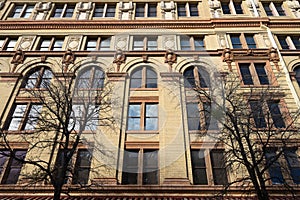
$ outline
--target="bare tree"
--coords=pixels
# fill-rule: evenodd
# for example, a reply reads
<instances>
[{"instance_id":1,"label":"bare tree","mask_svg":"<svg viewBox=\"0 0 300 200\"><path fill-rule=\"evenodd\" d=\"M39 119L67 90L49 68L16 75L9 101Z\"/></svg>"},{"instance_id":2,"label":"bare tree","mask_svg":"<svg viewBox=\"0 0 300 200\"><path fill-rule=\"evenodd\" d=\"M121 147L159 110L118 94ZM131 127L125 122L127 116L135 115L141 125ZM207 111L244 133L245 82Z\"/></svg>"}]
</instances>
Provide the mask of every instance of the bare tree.
<instances>
[{"instance_id":1,"label":"bare tree","mask_svg":"<svg viewBox=\"0 0 300 200\"><path fill-rule=\"evenodd\" d=\"M84 169L79 173L74 172L74 168L78 163L73 162L80 145L84 144L93 150L97 144L91 144L91 138L97 134L96 130L101 126L108 126L113 124L113 119L110 114L111 108L111 85L104 81L105 76L103 72L94 66L88 71L82 71L78 80L74 80L75 72L67 72L63 69L58 73L53 73L48 69L44 69L44 73L35 72L31 73L26 79L23 85L24 89L19 91L19 95L30 98L37 103L31 109L27 117L26 127L23 128L27 133L19 135L18 141L29 143L29 148L26 153L32 156L16 155L12 144L16 139L7 131L12 122L7 122L1 131L1 142L2 148L6 150L1 152L1 156L13 157L16 161L31 167L23 176L23 180L29 184L43 183L50 184L54 187L54 199L60 199L61 193L64 192L63 187L67 182L68 178L72 177L73 183L86 185L89 169ZM90 163L91 160L91 152L88 152L83 159ZM18 112L25 112L21 106ZM39 81L38 88L35 87ZM89 133L83 135L86 131Z\"/></svg>"},{"instance_id":2,"label":"bare tree","mask_svg":"<svg viewBox=\"0 0 300 200\"><path fill-rule=\"evenodd\" d=\"M290 191L290 195L296 197L293 191L291 184L300 184L299 160L293 151L294 143L299 128L297 121L299 114L298 110L289 113L282 98L287 95L276 87L265 85L261 87L241 87L240 80L233 73L223 77L219 77L219 82L223 82L223 86L211 84L210 90L205 90L198 84L194 85L198 100L203 102L203 98L212 105L203 111L210 114L210 126L216 126L212 123L217 122L219 129L218 131L208 131L207 134L225 146L224 164L233 176L232 179L225 187L224 193L226 193L231 186L241 186L240 188L245 190L245 193L255 194L259 200L266 200L270 199L271 189L268 185L273 184L281 185ZM222 97L220 97L220 87L222 90ZM293 168L295 164L298 164L298 168ZM285 160L285 164L282 164L281 160Z\"/></svg>"}]
</instances>

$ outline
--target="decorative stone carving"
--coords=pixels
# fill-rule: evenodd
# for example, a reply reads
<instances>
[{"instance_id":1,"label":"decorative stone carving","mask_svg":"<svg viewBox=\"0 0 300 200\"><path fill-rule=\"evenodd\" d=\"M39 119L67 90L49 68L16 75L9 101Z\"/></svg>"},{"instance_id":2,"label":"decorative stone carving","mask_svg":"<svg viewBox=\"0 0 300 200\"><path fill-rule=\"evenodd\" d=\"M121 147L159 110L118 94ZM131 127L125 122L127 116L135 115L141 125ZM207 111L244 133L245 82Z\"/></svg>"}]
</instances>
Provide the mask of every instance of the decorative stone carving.
<instances>
[{"instance_id":1,"label":"decorative stone carving","mask_svg":"<svg viewBox=\"0 0 300 200\"><path fill-rule=\"evenodd\" d=\"M122 50L118 49L115 54L114 56L114 60L113 63L116 63L117 66L116 71L118 72L120 71L120 67L123 62L124 64L126 59L125 55Z\"/></svg>"},{"instance_id":2,"label":"decorative stone carving","mask_svg":"<svg viewBox=\"0 0 300 200\"><path fill-rule=\"evenodd\" d=\"M161 1L161 10L163 19L175 19L175 13L176 9L174 1L168 2Z\"/></svg>"},{"instance_id":3,"label":"decorative stone carving","mask_svg":"<svg viewBox=\"0 0 300 200\"><path fill-rule=\"evenodd\" d=\"M259 7L258 0L246 0L246 5L248 6L250 13L251 11L252 16L256 16L255 11L256 9L258 13L259 9ZM256 8L253 8L253 4L255 7Z\"/></svg>"},{"instance_id":4,"label":"decorative stone carving","mask_svg":"<svg viewBox=\"0 0 300 200\"><path fill-rule=\"evenodd\" d=\"M228 66L230 72L231 70L232 72L232 68L231 63L233 60L233 55L232 51L228 48L225 48L222 54L223 62L226 62Z\"/></svg>"},{"instance_id":5,"label":"decorative stone carving","mask_svg":"<svg viewBox=\"0 0 300 200\"><path fill-rule=\"evenodd\" d=\"M77 4L76 19L83 19L81 20L89 19L89 17L91 13L92 9L92 2L80 2Z\"/></svg>"},{"instance_id":6,"label":"decorative stone carving","mask_svg":"<svg viewBox=\"0 0 300 200\"><path fill-rule=\"evenodd\" d=\"M219 43L221 48L226 48L227 46L225 35L226 34L219 34L218 37Z\"/></svg>"},{"instance_id":7,"label":"decorative stone carving","mask_svg":"<svg viewBox=\"0 0 300 200\"><path fill-rule=\"evenodd\" d=\"M16 51L12 59L11 63L16 65L21 64L23 63L24 59L24 53L23 51L19 49L19 50Z\"/></svg>"},{"instance_id":8,"label":"decorative stone carving","mask_svg":"<svg viewBox=\"0 0 300 200\"><path fill-rule=\"evenodd\" d=\"M6 2L6 0L2 0L1 2L0 0L0 10L2 10Z\"/></svg>"},{"instance_id":9,"label":"decorative stone carving","mask_svg":"<svg viewBox=\"0 0 300 200\"><path fill-rule=\"evenodd\" d=\"M128 50L128 36L122 35L124 36L117 36L115 44L115 49L119 49L123 51L126 50Z\"/></svg>"},{"instance_id":10,"label":"decorative stone carving","mask_svg":"<svg viewBox=\"0 0 300 200\"><path fill-rule=\"evenodd\" d=\"M279 56L277 51L278 50L273 47L272 46L269 50L268 54L269 56L269 60L275 64L277 71L280 71L278 63L280 61Z\"/></svg>"},{"instance_id":11,"label":"decorative stone carving","mask_svg":"<svg viewBox=\"0 0 300 200\"><path fill-rule=\"evenodd\" d=\"M73 64L75 60L75 56L73 52L71 51L73 50L68 49L64 54L62 60L62 64L63 64L67 67L68 65ZM65 70L66 72L66 69Z\"/></svg>"},{"instance_id":12,"label":"decorative stone carving","mask_svg":"<svg viewBox=\"0 0 300 200\"><path fill-rule=\"evenodd\" d=\"M287 3L288 7L289 7L296 17L300 18L300 5L299 1L295 0L289 0L291 1L287 1Z\"/></svg>"},{"instance_id":13,"label":"decorative stone carving","mask_svg":"<svg viewBox=\"0 0 300 200\"><path fill-rule=\"evenodd\" d=\"M266 46L267 47L271 47L271 45L272 47L271 42L269 38L267 33L266 33L262 35L263 37L264 42Z\"/></svg>"},{"instance_id":14,"label":"decorative stone carving","mask_svg":"<svg viewBox=\"0 0 300 200\"><path fill-rule=\"evenodd\" d=\"M19 45L17 49L19 49L23 51L27 51L31 50L33 43L33 39L34 41L35 36L23 36Z\"/></svg>"},{"instance_id":15,"label":"decorative stone carving","mask_svg":"<svg viewBox=\"0 0 300 200\"><path fill-rule=\"evenodd\" d=\"M69 36L69 37L68 41L67 46L66 48L71 50L74 51L79 50L79 46L81 45L79 45L81 40L81 36Z\"/></svg>"},{"instance_id":16,"label":"decorative stone carving","mask_svg":"<svg viewBox=\"0 0 300 200\"><path fill-rule=\"evenodd\" d=\"M163 49L176 49L175 36L171 35L165 35L162 37L163 43Z\"/></svg>"},{"instance_id":17,"label":"decorative stone carving","mask_svg":"<svg viewBox=\"0 0 300 200\"><path fill-rule=\"evenodd\" d=\"M168 63L169 67L169 72L172 72L172 65L177 62L177 55L170 49L168 49L165 54L165 63Z\"/></svg>"},{"instance_id":18,"label":"decorative stone carving","mask_svg":"<svg viewBox=\"0 0 300 200\"><path fill-rule=\"evenodd\" d=\"M52 3L50 2L38 2L36 5L36 9L34 10L33 19L38 20L45 20L52 6Z\"/></svg>"},{"instance_id":19,"label":"decorative stone carving","mask_svg":"<svg viewBox=\"0 0 300 200\"><path fill-rule=\"evenodd\" d=\"M210 8L211 16L216 18L220 17L222 12L221 9L221 5L219 0L209 0L208 3Z\"/></svg>"},{"instance_id":20,"label":"decorative stone carving","mask_svg":"<svg viewBox=\"0 0 300 200\"><path fill-rule=\"evenodd\" d=\"M134 6L133 8L133 4L131 1L127 3L119 2L119 19L122 20L120 19L127 20L131 20L132 18L133 12Z\"/></svg>"}]
</instances>

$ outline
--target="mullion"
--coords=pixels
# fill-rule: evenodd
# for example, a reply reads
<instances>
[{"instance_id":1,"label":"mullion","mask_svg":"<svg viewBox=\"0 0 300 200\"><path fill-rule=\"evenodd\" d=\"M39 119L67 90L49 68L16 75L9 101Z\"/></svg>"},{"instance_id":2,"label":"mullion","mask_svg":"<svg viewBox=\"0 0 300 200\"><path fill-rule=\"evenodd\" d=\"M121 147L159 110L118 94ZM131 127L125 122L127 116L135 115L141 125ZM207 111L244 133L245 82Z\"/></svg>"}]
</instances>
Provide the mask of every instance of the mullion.
<instances>
[{"instance_id":1,"label":"mullion","mask_svg":"<svg viewBox=\"0 0 300 200\"><path fill-rule=\"evenodd\" d=\"M145 123L146 117L146 105L143 101L140 105L141 105L140 110L141 108L140 115L140 130L145 130L145 126L146 122Z\"/></svg>"},{"instance_id":2,"label":"mullion","mask_svg":"<svg viewBox=\"0 0 300 200\"><path fill-rule=\"evenodd\" d=\"M21 121L19 125L19 129L17 130L24 130L26 125L27 120L28 122L29 115L32 105L28 103L26 104L26 108Z\"/></svg>"}]
</instances>

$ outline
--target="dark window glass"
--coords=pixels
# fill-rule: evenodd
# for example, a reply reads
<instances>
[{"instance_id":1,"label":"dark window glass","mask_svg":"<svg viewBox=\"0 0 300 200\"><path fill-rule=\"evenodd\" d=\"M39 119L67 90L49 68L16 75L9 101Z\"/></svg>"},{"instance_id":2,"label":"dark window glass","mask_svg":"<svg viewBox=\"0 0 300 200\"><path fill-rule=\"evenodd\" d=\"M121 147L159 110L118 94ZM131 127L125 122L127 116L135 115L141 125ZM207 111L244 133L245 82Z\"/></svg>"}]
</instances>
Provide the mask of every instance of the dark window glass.
<instances>
[{"instance_id":1,"label":"dark window glass","mask_svg":"<svg viewBox=\"0 0 300 200\"><path fill-rule=\"evenodd\" d=\"M147 185L152 184L158 184L158 151L156 150L144 150L143 161L143 184Z\"/></svg>"},{"instance_id":2,"label":"dark window glass","mask_svg":"<svg viewBox=\"0 0 300 200\"><path fill-rule=\"evenodd\" d=\"M187 103L187 110L188 122L188 126L189 130L199 130L201 129L200 124L200 113L198 105L198 103Z\"/></svg>"},{"instance_id":3,"label":"dark window glass","mask_svg":"<svg viewBox=\"0 0 300 200\"><path fill-rule=\"evenodd\" d=\"M179 3L178 2L177 7L178 16L187 16L186 13L186 4L184 3Z\"/></svg>"},{"instance_id":4,"label":"dark window glass","mask_svg":"<svg viewBox=\"0 0 300 200\"><path fill-rule=\"evenodd\" d=\"M122 184L137 184L138 180L138 167L139 150L125 150L124 155L123 167L122 178Z\"/></svg>"},{"instance_id":5,"label":"dark window glass","mask_svg":"<svg viewBox=\"0 0 300 200\"><path fill-rule=\"evenodd\" d=\"M195 81L194 70L192 66L190 69L189 67L186 71L185 69L183 76L184 76L184 86L187 88L192 88L196 87Z\"/></svg>"},{"instance_id":6,"label":"dark window glass","mask_svg":"<svg viewBox=\"0 0 300 200\"><path fill-rule=\"evenodd\" d=\"M300 37L298 36L291 36L291 38L296 49L300 49Z\"/></svg>"},{"instance_id":7,"label":"dark window glass","mask_svg":"<svg viewBox=\"0 0 300 200\"><path fill-rule=\"evenodd\" d=\"M63 9L64 9L64 5L62 4L57 4L56 6L55 4L55 8L54 11L52 15L52 17L57 18L58 18L62 17Z\"/></svg>"},{"instance_id":8,"label":"dark window glass","mask_svg":"<svg viewBox=\"0 0 300 200\"><path fill-rule=\"evenodd\" d=\"M300 67L296 67L294 70L295 74L296 72L295 77L297 82L300 87Z\"/></svg>"},{"instance_id":9,"label":"dark window glass","mask_svg":"<svg viewBox=\"0 0 300 200\"><path fill-rule=\"evenodd\" d=\"M191 50L190 38L185 36L181 37L180 38L180 44L181 50Z\"/></svg>"},{"instance_id":10,"label":"dark window glass","mask_svg":"<svg viewBox=\"0 0 300 200\"><path fill-rule=\"evenodd\" d=\"M26 78L25 88L29 89L36 88L48 88L50 84L50 82L53 76L53 74L50 69L48 69L43 67L38 70L34 71L28 74L30 75Z\"/></svg>"},{"instance_id":11,"label":"dark window glass","mask_svg":"<svg viewBox=\"0 0 300 200\"><path fill-rule=\"evenodd\" d=\"M104 84L105 75L103 71L99 68L96 66L94 66L84 71L79 73L79 76L77 80L77 84L76 85L77 89L86 89L91 88L95 89L99 88L103 88Z\"/></svg>"},{"instance_id":12,"label":"dark window glass","mask_svg":"<svg viewBox=\"0 0 300 200\"><path fill-rule=\"evenodd\" d=\"M269 83L268 75L267 74L265 70L265 63L256 63L254 64L259 80L260 84L263 85L268 85Z\"/></svg>"},{"instance_id":13,"label":"dark window glass","mask_svg":"<svg viewBox=\"0 0 300 200\"><path fill-rule=\"evenodd\" d=\"M93 17L103 17L104 12L104 8L105 4L96 4L95 7L94 13Z\"/></svg>"},{"instance_id":14,"label":"dark window glass","mask_svg":"<svg viewBox=\"0 0 300 200\"><path fill-rule=\"evenodd\" d=\"M136 6L135 16L138 17L145 17L145 4L143 3L137 3Z\"/></svg>"},{"instance_id":15,"label":"dark window glass","mask_svg":"<svg viewBox=\"0 0 300 200\"><path fill-rule=\"evenodd\" d=\"M156 17L157 15L157 5L155 4L148 4L148 17Z\"/></svg>"},{"instance_id":16,"label":"dark window glass","mask_svg":"<svg viewBox=\"0 0 300 200\"><path fill-rule=\"evenodd\" d=\"M15 18L20 18L21 17L21 13L24 6L25 5L16 5L10 15L10 17Z\"/></svg>"},{"instance_id":17,"label":"dark window glass","mask_svg":"<svg viewBox=\"0 0 300 200\"><path fill-rule=\"evenodd\" d=\"M249 104L250 104L251 112L252 116L253 116L256 128L265 128L267 125L265 119L264 112L263 114L262 102L256 101L250 101Z\"/></svg>"},{"instance_id":18,"label":"dark window glass","mask_svg":"<svg viewBox=\"0 0 300 200\"><path fill-rule=\"evenodd\" d=\"M281 170L280 164L279 164L277 155L276 154L276 150L274 149L268 149L268 150L265 154L267 167L269 172L270 178L273 184L283 184L284 182L283 176Z\"/></svg>"},{"instance_id":19,"label":"dark window glass","mask_svg":"<svg viewBox=\"0 0 300 200\"><path fill-rule=\"evenodd\" d=\"M223 10L223 14L231 14L230 8L229 7L229 3L227 2L221 2L222 10Z\"/></svg>"},{"instance_id":20,"label":"dark window glass","mask_svg":"<svg viewBox=\"0 0 300 200\"><path fill-rule=\"evenodd\" d=\"M256 48L256 45L253 35L245 35L245 37L248 48Z\"/></svg>"},{"instance_id":21,"label":"dark window glass","mask_svg":"<svg viewBox=\"0 0 300 200\"><path fill-rule=\"evenodd\" d=\"M212 169L214 181L215 186L216 185L226 185L228 182L226 168L225 169L224 151L222 150L211 150L210 154L211 158L212 165Z\"/></svg>"},{"instance_id":22,"label":"dark window glass","mask_svg":"<svg viewBox=\"0 0 300 200\"><path fill-rule=\"evenodd\" d=\"M193 180L194 184L201 185L206 185L208 184L206 170L206 166L204 154L204 150L191 150L192 162L192 166Z\"/></svg>"},{"instance_id":23,"label":"dark window glass","mask_svg":"<svg viewBox=\"0 0 300 200\"><path fill-rule=\"evenodd\" d=\"M282 7L282 3L274 3L274 5L280 17L281 16L285 16L285 13Z\"/></svg>"},{"instance_id":24,"label":"dark window glass","mask_svg":"<svg viewBox=\"0 0 300 200\"><path fill-rule=\"evenodd\" d=\"M205 48L204 43L204 38L202 37L194 37L194 42L195 50L203 50Z\"/></svg>"},{"instance_id":25,"label":"dark window glass","mask_svg":"<svg viewBox=\"0 0 300 200\"><path fill-rule=\"evenodd\" d=\"M242 2L234 2L234 6L235 8L236 14L243 14L243 11L241 5Z\"/></svg>"},{"instance_id":26,"label":"dark window glass","mask_svg":"<svg viewBox=\"0 0 300 200\"><path fill-rule=\"evenodd\" d=\"M286 40L286 36L279 36L277 37L282 49L290 49L290 48Z\"/></svg>"},{"instance_id":27,"label":"dark window glass","mask_svg":"<svg viewBox=\"0 0 300 200\"><path fill-rule=\"evenodd\" d=\"M268 105L269 109L273 122L274 126L277 128L285 128L285 123L280 110L279 103L278 101L268 101Z\"/></svg>"},{"instance_id":28,"label":"dark window glass","mask_svg":"<svg viewBox=\"0 0 300 200\"><path fill-rule=\"evenodd\" d=\"M250 64L244 63L239 63L239 67L241 74L244 85L253 85L253 81L252 76L250 72Z\"/></svg>"},{"instance_id":29,"label":"dark window glass","mask_svg":"<svg viewBox=\"0 0 300 200\"><path fill-rule=\"evenodd\" d=\"M22 162L21 162L16 159L20 159L22 160L24 159L26 155L26 151L24 150L16 150L12 153L14 153L16 158L10 157L9 162L6 168L5 173L3 176L2 180L2 184L16 184L18 180L21 170L22 166L23 166Z\"/></svg>"},{"instance_id":30,"label":"dark window glass","mask_svg":"<svg viewBox=\"0 0 300 200\"><path fill-rule=\"evenodd\" d=\"M115 17L115 11L116 7L115 4L107 4L106 17Z\"/></svg>"},{"instance_id":31,"label":"dark window glass","mask_svg":"<svg viewBox=\"0 0 300 200\"><path fill-rule=\"evenodd\" d=\"M297 149L286 149L285 148L284 153L285 158L287 161L290 173L290 175L292 179L295 184L300 184L300 162L297 153L296 154Z\"/></svg>"},{"instance_id":32,"label":"dark window glass","mask_svg":"<svg viewBox=\"0 0 300 200\"><path fill-rule=\"evenodd\" d=\"M73 16L74 8L75 10L75 5L67 5L67 7L65 11L64 17L69 18L71 18Z\"/></svg>"},{"instance_id":33,"label":"dark window glass","mask_svg":"<svg viewBox=\"0 0 300 200\"><path fill-rule=\"evenodd\" d=\"M197 3L189 3L190 12L190 16L192 17L195 16L199 16L197 4L198 5Z\"/></svg>"},{"instance_id":34,"label":"dark window glass","mask_svg":"<svg viewBox=\"0 0 300 200\"><path fill-rule=\"evenodd\" d=\"M268 17L269 16L273 16L273 13L270 7L270 4L268 3L262 3L265 11Z\"/></svg>"},{"instance_id":35,"label":"dark window glass","mask_svg":"<svg viewBox=\"0 0 300 200\"><path fill-rule=\"evenodd\" d=\"M133 72L130 78L130 88L157 88L157 76L156 72L149 67L145 66L139 68L134 71Z\"/></svg>"},{"instance_id":36,"label":"dark window glass","mask_svg":"<svg viewBox=\"0 0 300 200\"><path fill-rule=\"evenodd\" d=\"M89 175L91 163L92 156L90 151L89 150L85 150L81 149L79 150L78 150L74 173L73 180L72 184L87 184L88 182Z\"/></svg>"},{"instance_id":37,"label":"dark window glass","mask_svg":"<svg viewBox=\"0 0 300 200\"><path fill-rule=\"evenodd\" d=\"M235 48L242 48L242 44L240 40L240 35L230 35L231 40L232 44L232 47Z\"/></svg>"}]
</instances>

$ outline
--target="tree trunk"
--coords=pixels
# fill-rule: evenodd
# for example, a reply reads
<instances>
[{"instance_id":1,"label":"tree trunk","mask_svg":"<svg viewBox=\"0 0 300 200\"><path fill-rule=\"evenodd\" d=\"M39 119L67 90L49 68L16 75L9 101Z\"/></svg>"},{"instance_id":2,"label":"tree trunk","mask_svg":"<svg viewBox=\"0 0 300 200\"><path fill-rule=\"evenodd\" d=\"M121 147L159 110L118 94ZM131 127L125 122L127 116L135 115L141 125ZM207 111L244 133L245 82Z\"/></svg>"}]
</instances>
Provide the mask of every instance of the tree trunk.
<instances>
[{"instance_id":1,"label":"tree trunk","mask_svg":"<svg viewBox=\"0 0 300 200\"><path fill-rule=\"evenodd\" d=\"M61 193L62 189L62 187L58 186L59 187L55 187L54 190L54 195L53 200L60 200Z\"/></svg>"}]
</instances>

